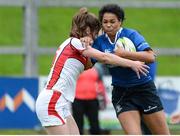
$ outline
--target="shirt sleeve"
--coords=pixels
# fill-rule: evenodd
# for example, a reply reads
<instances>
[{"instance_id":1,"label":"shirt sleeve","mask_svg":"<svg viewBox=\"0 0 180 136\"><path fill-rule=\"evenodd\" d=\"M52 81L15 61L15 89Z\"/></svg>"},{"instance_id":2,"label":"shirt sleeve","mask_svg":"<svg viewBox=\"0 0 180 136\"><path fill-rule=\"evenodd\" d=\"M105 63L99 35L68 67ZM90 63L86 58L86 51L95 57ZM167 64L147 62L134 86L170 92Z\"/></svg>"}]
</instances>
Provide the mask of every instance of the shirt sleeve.
<instances>
[{"instance_id":1,"label":"shirt sleeve","mask_svg":"<svg viewBox=\"0 0 180 136\"><path fill-rule=\"evenodd\" d=\"M80 40L76 38L72 38L71 43L72 46L80 52L81 52L87 48L82 44Z\"/></svg>"},{"instance_id":2,"label":"shirt sleeve","mask_svg":"<svg viewBox=\"0 0 180 136\"><path fill-rule=\"evenodd\" d=\"M151 49L149 44L148 44L143 36L136 31L134 31L131 35L130 37L136 47L136 50L139 51L143 51L149 49Z\"/></svg>"}]
</instances>

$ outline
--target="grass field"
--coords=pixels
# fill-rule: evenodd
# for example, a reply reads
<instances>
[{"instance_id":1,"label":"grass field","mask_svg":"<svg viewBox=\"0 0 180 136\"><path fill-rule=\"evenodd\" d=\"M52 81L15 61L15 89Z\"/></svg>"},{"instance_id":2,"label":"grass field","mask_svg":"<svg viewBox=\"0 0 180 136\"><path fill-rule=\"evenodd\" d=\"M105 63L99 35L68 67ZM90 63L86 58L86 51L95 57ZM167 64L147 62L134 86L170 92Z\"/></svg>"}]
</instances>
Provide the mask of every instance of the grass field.
<instances>
[{"instance_id":1,"label":"grass field","mask_svg":"<svg viewBox=\"0 0 180 136\"><path fill-rule=\"evenodd\" d=\"M180 47L180 37L179 39L180 31L180 19L179 17L180 13L180 9L159 9L157 8L153 9L149 8L147 9L129 8L125 8L126 15L126 19L124 23L125 27L135 28L141 32L152 47L168 47L175 48ZM40 8L38 12L39 20L39 45L42 47L48 46L49 47L57 47L66 37L67 39L71 24L71 19L73 15L79 8ZM0 46L4 45L9 46L11 45L22 46L23 42L23 14L22 9L15 7L0 7L0 31L1 29L0 38ZM22 56L16 55L0 55L0 75L6 76L15 75L23 75L23 60ZM171 75L180 76L180 56L169 57L171 56L158 56L158 75ZM46 75L48 73L53 55L45 55L43 56L39 56L38 60L39 68L39 75ZM90 12L91 11L97 14L99 9L95 8L90 8ZM164 68L168 66L168 70Z\"/></svg>"},{"instance_id":2,"label":"grass field","mask_svg":"<svg viewBox=\"0 0 180 136\"><path fill-rule=\"evenodd\" d=\"M140 31L145 37L152 47L177 47L180 45L180 41L179 37L180 33L179 28L180 30L180 20L179 16L180 12L180 9L156 9L158 8L150 9L152 8L145 9L139 8L141 9L135 8L125 8L126 15L126 19L123 26L127 27L134 28ZM42 46L56 46L67 38L70 29L71 23L71 19L73 15L79 8L40 8L38 12L39 20L39 44ZM2 33L0 33L0 45L22 45L23 41L22 36L23 38L23 13L20 8L16 8L0 7L0 26ZM94 8L90 8L90 12L91 11L97 14L99 9Z\"/></svg>"},{"instance_id":3,"label":"grass field","mask_svg":"<svg viewBox=\"0 0 180 136\"><path fill-rule=\"evenodd\" d=\"M7 130L4 129L0 130L0 135L44 135L47 133L43 130L35 130L25 129L17 130L19 129L15 129ZM179 124L177 125L169 125L170 131L171 134L174 135L179 135L180 133L180 126ZM124 132L121 130L111 130L111 135L124 135ZM85 134L88 134L88 132L89 131L85 130Z\"/></svg>"}]
</instances>

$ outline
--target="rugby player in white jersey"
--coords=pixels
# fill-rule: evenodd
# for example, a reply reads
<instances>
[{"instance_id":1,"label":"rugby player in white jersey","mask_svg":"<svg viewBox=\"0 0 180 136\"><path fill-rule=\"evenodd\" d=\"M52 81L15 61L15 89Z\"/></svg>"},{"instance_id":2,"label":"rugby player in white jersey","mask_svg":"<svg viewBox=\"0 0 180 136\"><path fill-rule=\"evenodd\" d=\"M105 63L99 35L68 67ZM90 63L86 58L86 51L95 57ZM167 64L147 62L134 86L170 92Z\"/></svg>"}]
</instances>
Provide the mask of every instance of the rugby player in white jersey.
<instances>
[{"instance_id":1,"label":"rugby player in white jersey","mask_svg":"<svg viewBox=\"0 0 180 136\"><path fill-rule=\"evenodd\" d=\"M69 102L73 102L75 95L75 91L76 81L80 73L86 69L92 66L90 59L92 57L103 63L109 64L126 67L133 69L136 73L139 78L141 74L147 75L149 67L145 65L139 61L133 61L119 57L115 55L108 53L104 53L90 47L92 46L82 44L79 39L86 36L90 36L93 40L95 38L100 28L100 24L97 18L94 14L88 12L86 8L81 8L79 12L74 16L72 22L72 26L70 34L70 38L66 39L59 47L54 58L51 70L48 77L47 83L45 87L41 92L38 97L36 103L36 112L39 119L43 127L44 127L48 134L64 134L68 135L73 134L75 135L80 134L78 128L70 112Z\"/></svg>"}]
</instances>

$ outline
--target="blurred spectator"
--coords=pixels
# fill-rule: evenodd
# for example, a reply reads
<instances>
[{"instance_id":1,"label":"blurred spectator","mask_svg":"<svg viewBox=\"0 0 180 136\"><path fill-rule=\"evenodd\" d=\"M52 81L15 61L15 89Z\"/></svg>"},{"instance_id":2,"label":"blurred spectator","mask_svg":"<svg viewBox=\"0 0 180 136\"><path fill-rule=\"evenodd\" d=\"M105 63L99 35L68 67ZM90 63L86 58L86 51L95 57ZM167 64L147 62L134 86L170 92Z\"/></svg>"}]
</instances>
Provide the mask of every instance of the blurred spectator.
<instances>
[{"instance_id":1,"label":"blurred spectator","mask_svg":"<svg viewBox=\"0 0 180 136\"><path fill-rule=\"evenodd\" d=\"M89 133L92 134L109 134L109 131L107 130L103 130L100 128L100 124L98 116L99 110L100 109L105 109L106 105L106 91L103 83L101 79L102 71L101 66L99 65L94 65L96 66L83 72L79 77L77 82L75 99L73 104L72 105L73 116L77 124L81 135L84 134L84 116L86 116L88 120L90 126Z\"/></svg>"}]
</instances>

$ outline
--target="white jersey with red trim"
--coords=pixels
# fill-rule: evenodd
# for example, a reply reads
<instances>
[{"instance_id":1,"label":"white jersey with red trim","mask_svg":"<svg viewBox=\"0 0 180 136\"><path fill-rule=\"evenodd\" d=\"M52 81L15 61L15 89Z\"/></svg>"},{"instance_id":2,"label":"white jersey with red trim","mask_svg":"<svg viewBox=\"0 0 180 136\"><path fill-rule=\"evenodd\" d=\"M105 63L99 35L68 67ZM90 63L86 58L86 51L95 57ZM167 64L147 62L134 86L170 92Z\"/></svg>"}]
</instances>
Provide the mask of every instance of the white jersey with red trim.
<instances>
[{"instance_id":1,"label":"white jersey with red trim","mask_svg":"<svg viewBox=\"0 0 180 136\"><path fill-rule=\"evenodd\" d=\"M56 52L56 56L54 57L54 61L47 81L46 88L48 90L53 90L61 92L67 100L73 102L75 96L75 92L76 82L79 75L83 70L84 72L85 65L87 62L87 58L80 53L86 48L82 45L82 44L79 39L75 38L69 38L61 44Z\"/></svg>"}]
</instances>

